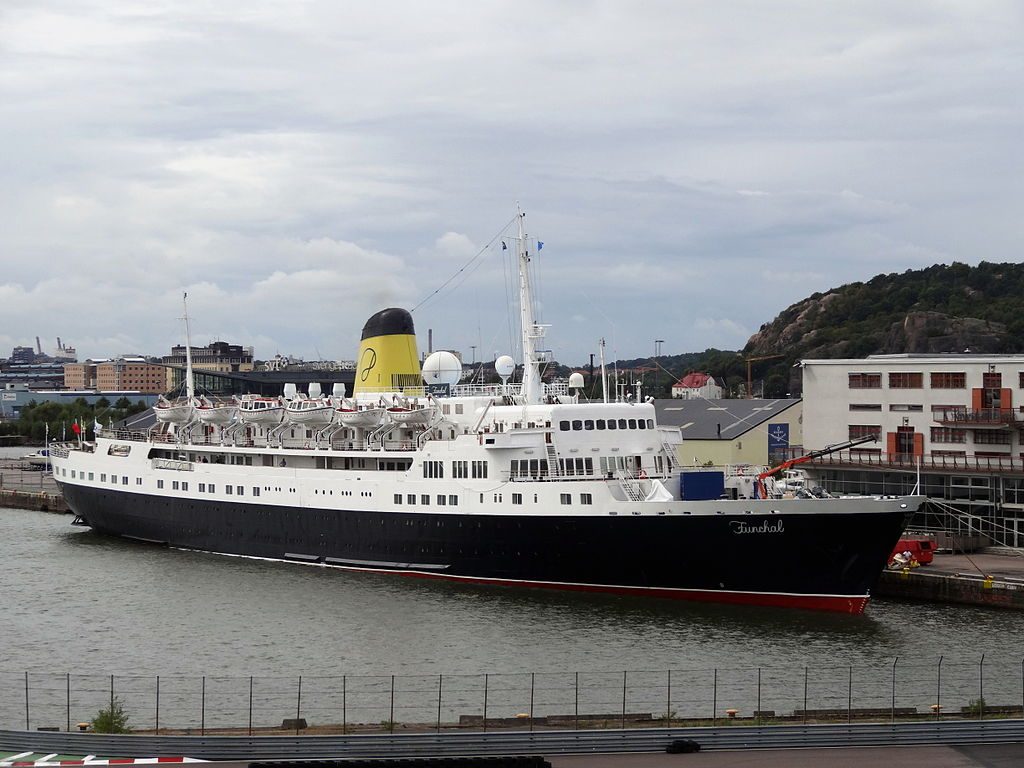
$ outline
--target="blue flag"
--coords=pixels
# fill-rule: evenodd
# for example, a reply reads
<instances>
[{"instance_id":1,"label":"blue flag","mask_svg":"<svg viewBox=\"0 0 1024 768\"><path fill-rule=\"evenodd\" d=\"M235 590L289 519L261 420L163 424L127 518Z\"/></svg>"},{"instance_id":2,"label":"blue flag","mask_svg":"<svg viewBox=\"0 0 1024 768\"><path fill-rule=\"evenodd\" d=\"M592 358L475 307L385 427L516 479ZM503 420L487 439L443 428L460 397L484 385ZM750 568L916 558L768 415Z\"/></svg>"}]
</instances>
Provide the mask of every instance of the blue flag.
<instances>
[{"instance_id":1,"label":"blue flag","mask_svg":"<svg viewBox=\"0 0 1024 768\"><path fill-rule=\"evenodd\" d=\"M537 250L539 251L540 250L544 247L544 245L543 241L538 241L537 246L538 246Z\"/></svg>"}]
</instances>

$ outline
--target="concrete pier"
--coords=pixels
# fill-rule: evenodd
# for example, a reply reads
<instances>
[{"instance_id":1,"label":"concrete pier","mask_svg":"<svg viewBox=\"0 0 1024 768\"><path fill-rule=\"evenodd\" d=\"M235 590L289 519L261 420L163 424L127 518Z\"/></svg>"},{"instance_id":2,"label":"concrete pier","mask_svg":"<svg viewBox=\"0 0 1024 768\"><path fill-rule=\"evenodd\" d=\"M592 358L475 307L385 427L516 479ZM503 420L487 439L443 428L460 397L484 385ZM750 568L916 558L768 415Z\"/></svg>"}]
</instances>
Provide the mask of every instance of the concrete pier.
<instances>
[{"instance_id":1,"label":"concrete pier","mask_svg":"<svg viewBox=\"0 0 1024 768\"><path fill-rule=\"evenodd\" d=\"M876 596L946 603L955 603L1024 610L1024 554L983 552L967 554L936 554L932 564L904 570L885 570L872 594Z\"/></svg>"},{"instance_id":2,"label":"concrete pier","mask_svg":"<svg viewBox=\"0 0 1024 768\"><path fill-rule=\"evenodd\" d=\"M64 514L71 513L58 489L57 484L50 473L36 469L30 469L28 463L23 460L9 460L0 465L0 507L34 510Z\"/></svg>"}]
</instances>

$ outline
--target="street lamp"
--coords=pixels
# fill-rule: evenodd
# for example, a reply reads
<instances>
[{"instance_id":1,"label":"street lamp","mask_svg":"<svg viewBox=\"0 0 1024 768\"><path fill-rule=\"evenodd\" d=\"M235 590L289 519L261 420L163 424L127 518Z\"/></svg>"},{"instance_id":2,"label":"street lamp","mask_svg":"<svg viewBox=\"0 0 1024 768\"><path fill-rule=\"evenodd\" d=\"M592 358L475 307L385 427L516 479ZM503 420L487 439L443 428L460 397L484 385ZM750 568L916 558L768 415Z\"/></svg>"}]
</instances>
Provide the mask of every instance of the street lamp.
<instances>
[{"instance_id":1,"label":"street lamp","mask_svg":"<svg viewBox=\"0 0 1024 768\"><path fill-rule=\"evenodd\" d=\"M655 367L654 374L654 390L657 391L658 379L658 364L657 359L661 353L661 346L665 341L661 339L654 339L655 351L655 358L654 363Z\"/></svg>"}]
</instances>

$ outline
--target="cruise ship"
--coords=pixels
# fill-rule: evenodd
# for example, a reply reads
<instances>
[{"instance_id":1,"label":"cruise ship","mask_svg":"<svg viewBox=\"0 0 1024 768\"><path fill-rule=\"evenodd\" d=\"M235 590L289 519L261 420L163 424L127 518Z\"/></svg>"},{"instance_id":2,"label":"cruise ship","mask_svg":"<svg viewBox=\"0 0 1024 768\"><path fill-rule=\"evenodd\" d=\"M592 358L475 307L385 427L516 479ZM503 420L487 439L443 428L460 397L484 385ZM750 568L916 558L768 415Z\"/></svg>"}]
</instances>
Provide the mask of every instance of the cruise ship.
<instances>
[{"instance_id":1,"label":"cruise ship","mask_svg":"<svg viewBox=\"0 0 1024 768\"><path fill-rule=\"evenodd\" d=\"M354 392L286 392L286 398L242 398L236 403L213 403L194 394L189 360L185 396L157 406L158 425L144 433L99 428L94 440L50 446L53 472L76 519L102 533L167 546L339 568L506 587L541 588L860 613L901 532L924 499L919 497L794 498L754 472L679 465L680 430L658 426L654 405L639 397L585 400L579 375L557 384L542 381L540 344L547 328L536 321L529 270L533 250L520 212L511 239L518 270L522 365L505 356L495 361L501 384L460 384L462 365L452 353L436 351L420 365L411 313L394 307L377 313L363 327Z\"/></svg>"}]
</instances>

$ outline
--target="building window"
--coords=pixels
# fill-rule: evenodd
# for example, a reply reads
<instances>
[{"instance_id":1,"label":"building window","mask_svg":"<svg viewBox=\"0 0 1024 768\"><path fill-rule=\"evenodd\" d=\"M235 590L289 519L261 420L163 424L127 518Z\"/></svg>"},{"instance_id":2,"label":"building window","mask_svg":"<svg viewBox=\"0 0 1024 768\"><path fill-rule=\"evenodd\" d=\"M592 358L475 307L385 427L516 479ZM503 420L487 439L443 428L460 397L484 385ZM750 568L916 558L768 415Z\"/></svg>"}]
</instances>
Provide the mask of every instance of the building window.
<instances>
[{"instance_id":1,"label":"building window","mask_svg":"<svg viewBox=\"0 0 1024 768\"><path fill-rule=\"evenodd\" d=\"M966 443L966 431L962 429L958 429L943 427L931 427L931 443Z\"/></svg>"},{"instance_id":2,"label":"building window","mask_svg":"<svg viewBox=\"0 0 1024 768\"><path fill-rule=\"evenodd\" d=\"M881 373L849 373L849 389L872 389L881 388Z\"/></svg>"},{"instance_id":3,"label":"building window","mask_svg":"<svg viewBox=\"0 0 1024 768\"><path fill-rule=\"evenodd\" d=\"M881 411L883 406L879 403L852 403L848 405L850 411Z\"/></svg>"},{"instance_id":4,"label":"building window","mask_svg":"<svg viewBox=\"0 0 1024 768\"><path fill-rule=\"evenodd\" d=\"M1002 387L1001 378L1001 373L990 371L982 374L982 384L984 389L999 389Z\"/></svg>"},{"instance_id":5,"label":"building window","mask_svg":"<svg viewBox=\"0 0 1024 768\"><path fill-rule=\"evenodd\" d=\"M871 436L877 437L881 432L881 425L849 425L848 439L854 440Z\"/></svg>"},{"instance_id":6,"label":"building window","mask_svg":"<svg viewBox=\"0 0 1024 768\"><path fill-rule=\"evenodd\" d=\"M923 374L920 372L891 372L889 375L889 388L894 389L919 389L923 388Z\"/></svg>"},{"instance_id":7,"label":"building window","mask_svg":"<svg viewBox=\"0 0 1024 768\"><path fill-rule=\"evenodd\" d=\"M560 503L563 505L571 505L571 494L567 493L561 493L560 496Z\"/></svg>"},{"instance_id":8,"label":"building window","mask_svg":"<svg viewBox=\"0 0 1024 768\"><path fill-rule=\"evenodd\" d=\"M932 389L966 389L966 376L965 372L932 372L930 375L930 385Z\"/></svg>"},{"instance_id":9,"label":"building window","mask_svg":"<svg viewBox=\"0 0 1024 768\"><path fill-rule=\"evenodd\" d=\"M1011 445L1011 433L1003 431L974 430L973 441L976 444L993 445Z\"/></svg>"},{"instance_id":10,"label":"building window","mask_svg":"<svg viewBox=\"0 0 1024 768\"><path fill-rule=\"evenodd\" d=\"M889 404L889 412L923 412L923 405L917 404Z\"/></svg>"}]
</instances>

